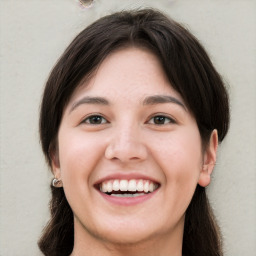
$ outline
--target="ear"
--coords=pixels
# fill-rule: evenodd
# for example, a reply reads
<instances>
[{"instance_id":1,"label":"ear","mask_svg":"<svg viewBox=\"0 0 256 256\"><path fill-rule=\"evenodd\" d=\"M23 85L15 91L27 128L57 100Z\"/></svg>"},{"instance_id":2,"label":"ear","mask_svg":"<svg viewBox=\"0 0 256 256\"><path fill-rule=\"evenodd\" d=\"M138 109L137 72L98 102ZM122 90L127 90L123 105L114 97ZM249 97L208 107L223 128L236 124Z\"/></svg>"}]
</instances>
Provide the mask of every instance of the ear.
<instances>
[{"instance_id":1,"label":"ear","mask_svg":"<svg viewBox=\"0 0 256 256\"><path fill-rule=\"evenodd\" d=\"M51 167L54 177L59 180L61 179L61 172L60 168L59 153L57 148L53 150L50 150L49 154L50 154L51 163Z\"/></svg>"},{"instance_id":2,"label":"ear","mask_svg":"<svg viewBox=\"0 0 256 256\"><path fill-rule=\"evenodd\" d=\"M198 183L200 186L205 187L209 185L211 180L211 174L214 168L216 160L218 144L218 134L216 129L215 128L212 132L209 143L203 155L203 163L202 168L200 172Z\"/></svg>"}]
</instances>

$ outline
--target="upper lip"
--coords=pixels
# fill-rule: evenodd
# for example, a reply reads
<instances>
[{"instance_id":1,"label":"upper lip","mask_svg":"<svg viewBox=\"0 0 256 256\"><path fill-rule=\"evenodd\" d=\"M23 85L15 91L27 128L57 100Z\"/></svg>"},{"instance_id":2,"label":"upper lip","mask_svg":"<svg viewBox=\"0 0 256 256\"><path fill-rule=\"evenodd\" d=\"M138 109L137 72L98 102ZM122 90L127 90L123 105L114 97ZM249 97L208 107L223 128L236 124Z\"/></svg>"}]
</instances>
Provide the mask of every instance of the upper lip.
<instances>
[{"instance_id":1,"label":"upper lip","mask_svg":"<svg viewBox=\"0 0 256 256\"><path fill-rule=\"evenodd\" d=\"M149 176L138 173L116 173L114 174L108 175L97 180L94 184L96 186L100 184L105 181L110 180L116 180L114 179L122 180L126 180L139 179L148 180L158 184L160 184L160 182L156 180L156 179Z\"/></svg>"}]
</instances>

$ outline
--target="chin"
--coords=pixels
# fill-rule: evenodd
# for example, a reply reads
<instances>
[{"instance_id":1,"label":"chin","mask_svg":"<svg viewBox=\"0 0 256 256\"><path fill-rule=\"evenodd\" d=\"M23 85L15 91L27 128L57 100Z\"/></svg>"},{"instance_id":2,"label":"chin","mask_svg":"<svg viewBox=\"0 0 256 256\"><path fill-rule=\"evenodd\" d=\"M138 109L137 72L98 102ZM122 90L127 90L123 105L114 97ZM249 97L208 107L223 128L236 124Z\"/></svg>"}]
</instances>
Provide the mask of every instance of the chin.
<instances>
[{"instance_id":1,"label":"chin","mask_svg":"<svg viewBox=\"0 0 256 256\"><path fill-rule=\"evenodd\" d=\"M154 239L154 237L161 236L159 231L156 227L156 225L153 225L147 222L148 223L142 223L142 221L136 222L131 222L123 220L123 223L118 223L116 222L111 225L106 225L104 229L102 224L100 229L97 229L97 234L95 234L98 238L109 243L122 245L137 244ZM162 227L160 231L163 231Z\"/></svg>"},{"instance_id":2,"label":"chin","mask_svg":"<svg viewBox=\"0 0 256 256\"><path fill-rule=\"evenodd\" d=\"M129 231L125 230L119 230L121 231L117 231L110 233L104 237L102 237L105 241L113 244L126 245L132 245L141 243L148 240L152 239L153 235L150 233L145 231L143 232L137 232L139 231L134 232L134 230Z\"/></svg>"}]
</instances>

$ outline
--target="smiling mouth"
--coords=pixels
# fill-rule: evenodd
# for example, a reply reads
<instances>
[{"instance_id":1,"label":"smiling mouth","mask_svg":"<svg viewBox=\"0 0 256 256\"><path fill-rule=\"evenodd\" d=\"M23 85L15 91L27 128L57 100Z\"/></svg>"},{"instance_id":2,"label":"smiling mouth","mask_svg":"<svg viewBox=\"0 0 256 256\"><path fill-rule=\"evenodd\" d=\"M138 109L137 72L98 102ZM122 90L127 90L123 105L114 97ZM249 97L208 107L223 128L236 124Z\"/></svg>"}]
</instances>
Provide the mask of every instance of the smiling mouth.
<instances>
[{"instance_id":1,"label":"smiling mouth","mask_svg":"<svg viewBox=\"0 0 256 256\"><path fill-rule=\"evenodd\" d=\"M122 180L116 179L112 180L108 180L103 182L98 185L98 189L103 193L110 196L119 197L137 197L152 193L153 192L158 189L160 185L157 183L152 181L140 179L138 180L134 179L128 180L120 179Z\"/></svg>"}]
</instances>

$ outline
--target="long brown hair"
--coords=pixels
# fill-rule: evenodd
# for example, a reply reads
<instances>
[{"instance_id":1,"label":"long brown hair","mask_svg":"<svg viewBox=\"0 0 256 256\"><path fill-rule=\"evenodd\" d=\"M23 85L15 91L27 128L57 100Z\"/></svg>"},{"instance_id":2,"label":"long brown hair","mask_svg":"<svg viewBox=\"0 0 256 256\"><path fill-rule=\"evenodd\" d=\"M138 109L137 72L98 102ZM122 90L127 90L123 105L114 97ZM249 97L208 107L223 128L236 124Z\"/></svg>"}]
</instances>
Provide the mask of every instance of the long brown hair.
<instances>
[{"instance_id":1,"label":"long brown hair","mask_svg":"<svg viewBox=\"0 0 256 256\"><path fill-rule=\"evenodd\" d=\"M101 63L108 54L121 47L130 46L146 47L158 56L173 88L182 96L187 106L195 117L200 132L203 148L207 147L212 130L217 129L220 143L224 138L229 128L229 106L228 95L220 76L213 66L206 52L195 37L186 29L178 23L167 17L158 11L151 9L124 11L103 17L84 29L71 43L53 68L46 84L41 105L40 126L40 132L42 148L48 162L51 166L50 152L57 149L57 135L64 109L76 87L80 85L82 80L88 79L90 75ZM208 201L204 188L198 185L191 202L186 212L185 221L182 254L189 256L222 256L220 233ZM52 198L50 205L51 218L44 230L41 238L38 243L41 250L46 256L70 255L73 249L74 239L73 214L64 194L63 188L56 188L51 186Z\"/></svg>"}]
</instances>

